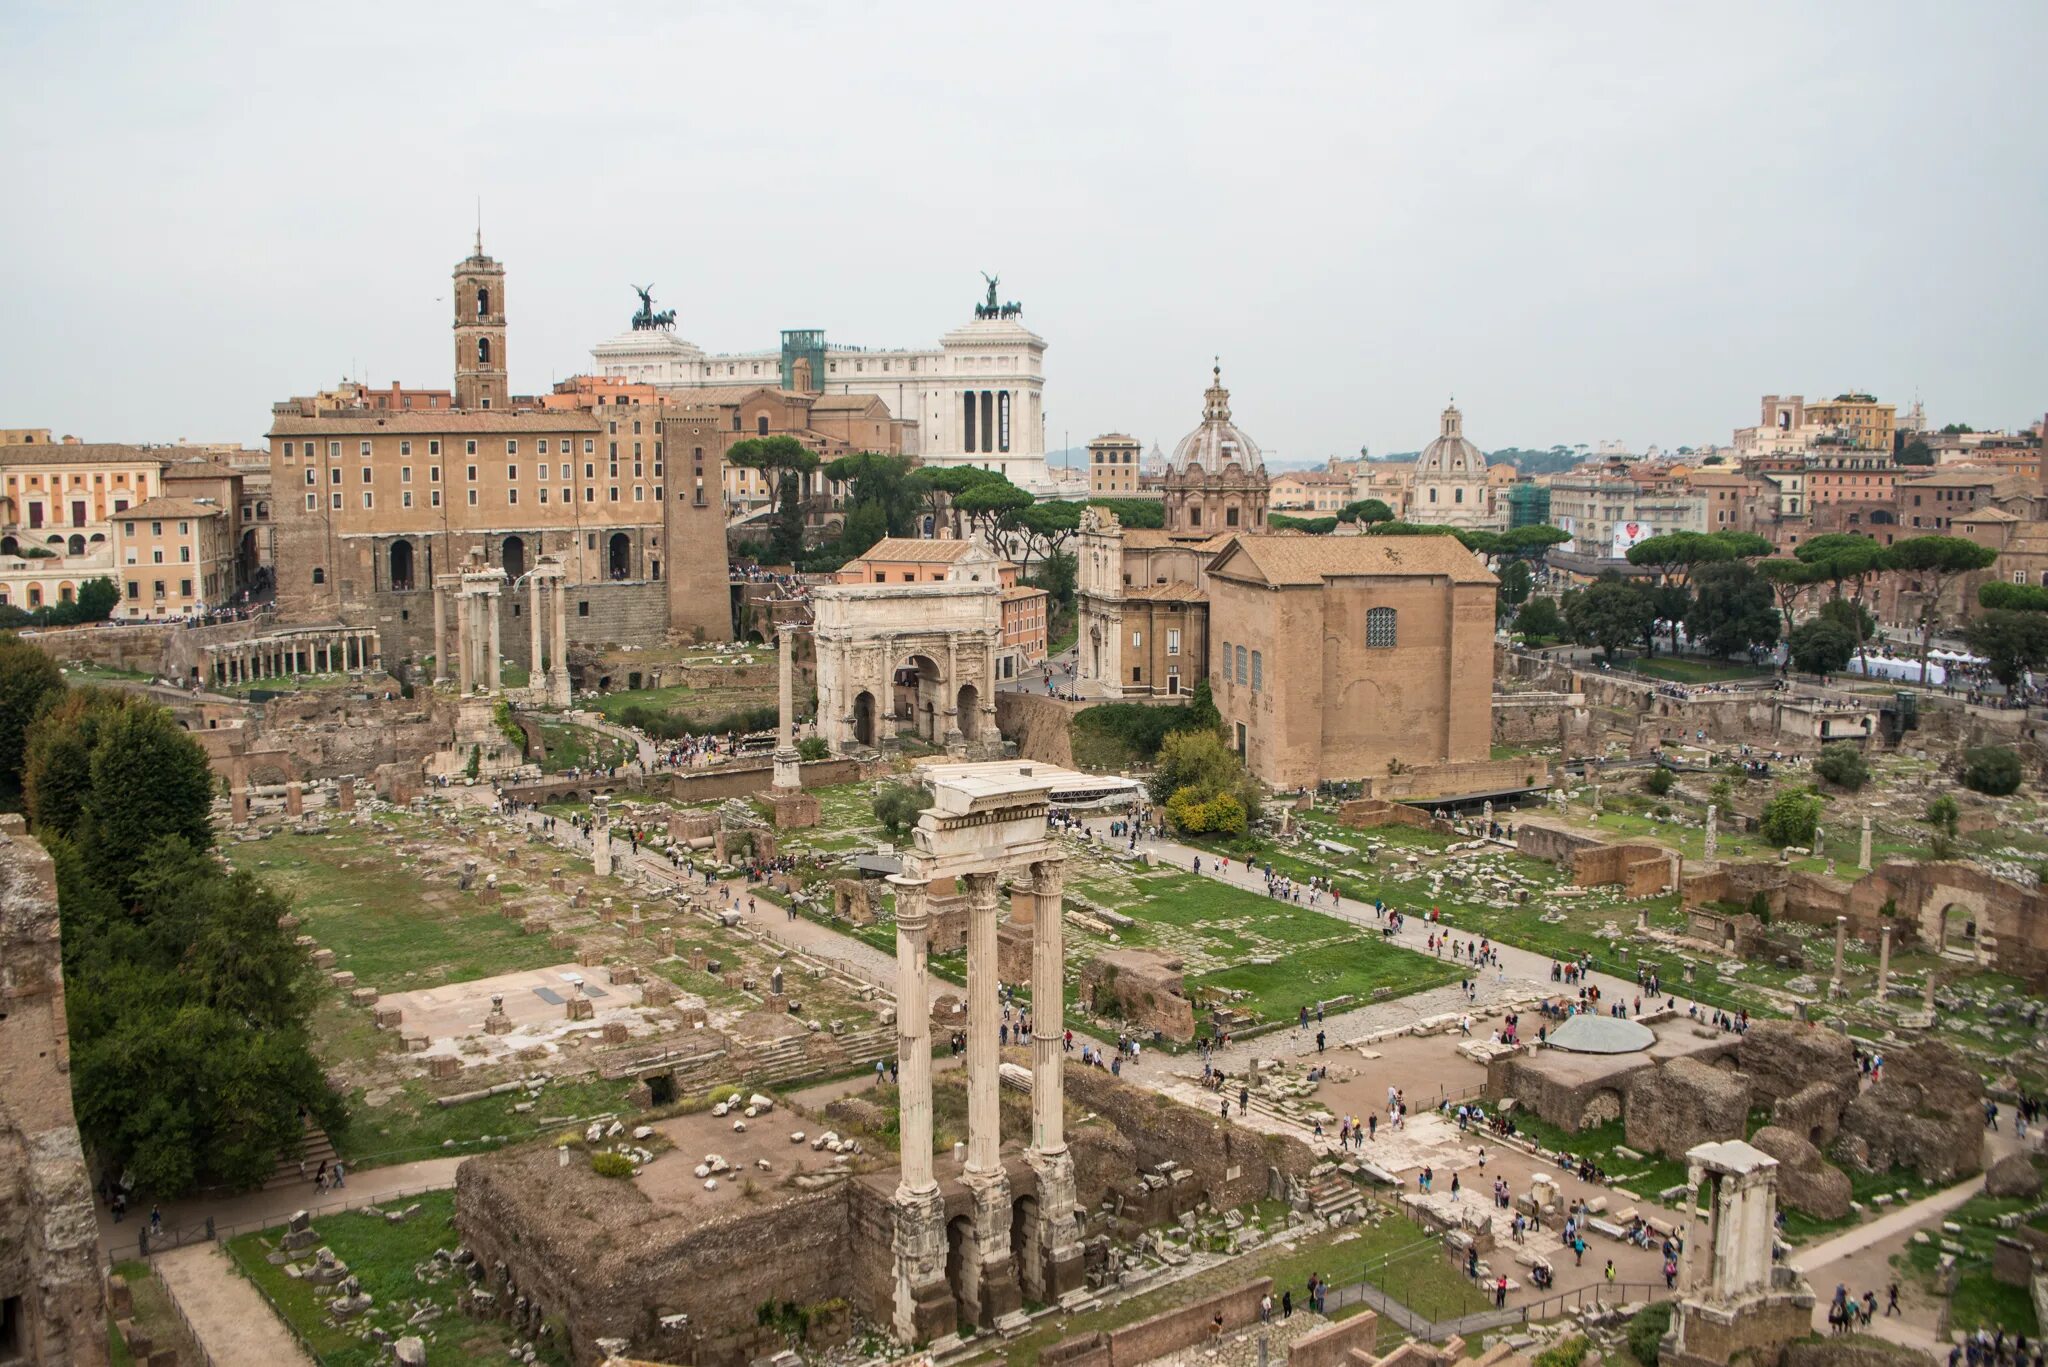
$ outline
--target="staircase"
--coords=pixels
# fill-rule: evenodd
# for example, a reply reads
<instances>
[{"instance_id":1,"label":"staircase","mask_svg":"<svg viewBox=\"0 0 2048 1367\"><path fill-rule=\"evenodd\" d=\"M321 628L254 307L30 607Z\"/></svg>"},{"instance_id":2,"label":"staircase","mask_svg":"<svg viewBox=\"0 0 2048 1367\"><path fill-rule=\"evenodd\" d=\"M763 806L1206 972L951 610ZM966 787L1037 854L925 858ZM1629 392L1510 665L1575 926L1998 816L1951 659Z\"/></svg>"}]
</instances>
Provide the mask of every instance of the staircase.
<instances>
[{"instance_id":1,"label":"staircase","mask_svg":"<svg viewBox=\"0 0 2048 1367\"><path fill-rule=\"evenodd\" d=\"M303 1184L310 1192L313 1175L324 1161L332 1166L338 1156L332 1142L325 1132L308 1121L297 1151L281 1155L271 1176L265 1180L260 1189L265 1192Z\"/></svg>"},{"instance_id":2,"label":"staircase","mask_svg":"<svg viewBox=\"0 0 2048 1367\"><path fill-rule=\"evenodd\" d=\"M815 1037L807 1035L788 1037L753 1052L739 1071L751 1085L766 1087L804 1080L829 1072L839 1072L855 1066L871 1067L876 1061L894 1058L896 1051L896 1035L893 1027L876 1027L831 1038L844 1056L837 1060L813 1057L809 1047Z\"/></svg>"},{"instance_id":3,"label":"staircase","mask_svg":"<svg viewBox=\"0 0 2048 1367\"><path fill-rule=\"evenodd\" d=\"M1365 1202L1364 1194L1358 1186L1339 1174L1331 1173L1309 1181L1308 1192L1312 1213L1328 1222L1352 1218L1344 1213L1363 1206Z\"/></svg>"}]
</instances>

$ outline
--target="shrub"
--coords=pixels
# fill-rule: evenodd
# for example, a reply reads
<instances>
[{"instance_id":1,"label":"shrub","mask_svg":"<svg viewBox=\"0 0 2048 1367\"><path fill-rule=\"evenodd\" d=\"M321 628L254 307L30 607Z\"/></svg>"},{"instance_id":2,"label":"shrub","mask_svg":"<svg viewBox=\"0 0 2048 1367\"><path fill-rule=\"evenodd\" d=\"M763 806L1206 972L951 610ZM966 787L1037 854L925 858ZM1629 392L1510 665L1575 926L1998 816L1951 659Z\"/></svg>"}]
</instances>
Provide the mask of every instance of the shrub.
<instances>
[{"instance_id":1,"label":"shrub","mask_svg":"<svg viewBox=\"0 0 2048 1367\"><path fill-rule=\"evenodd\" d=\"M1938 796L1929 803L1924 819L1929 824L1952 837L1957 833L1960 817L1960 807L1952 796L1944 794Z\"/></svg>"},{"instance_id":2,"label":"shrub","mask_svg":"<svg viewBox=\"0 0 2048 1367\"><path fill-rule=\"evenodd\" d=\"M893 839L917 822L919 813L932 805L933 795L921 786L891 783L880 786L872 801L872 811Z\"/></svg>"},{"instance_id":3,"label":"shrub","mask_svg":"<svg viewBox=\"0 0 2048 1367\"><path fill-rule=\"evenodd\" d=\"M620 710L618 721L658 739L673 740L688 736L721 735L731 733L745 733L773 729L778 723L778 707L771 704L730 712L711 719L697 720L681 713L672 713L641 703L634 703Z\"/></svg>"},{"instance_id":4,"label":"shrub","mask_svg":"<svg viewBox=\"0 0 2048 1367\"><path fill-rule=\"evenodd\" d=\"M1762 833L1774 846L1811 846L1824 800L1811 793L1789 788L1780 791L1765 807L1761 820Z\"/></svg>"},{"instance_id":5,"label":"shrub","mask_svg":"<svg viewBox=\"0 0 2048 1367\"><path fill-rule=\"evenodd\" d=\"M1676 781L1671 770L1659 765L1651 770L1644 780L1644 788L1652 794L1660 797L1669 794Z\"/></svg>"},{"instance_id":6,"label":"shrub","mask_svg":"<svg viewBox=\"0 0 2048 1367\"><path fill-rule=\"evenodd\" d=\"M1674 1302L1665 1301L1648 1304L1630 1320L1626 1332L1626 1339L1629 1350L1641 1367L1658 1367L1660 1340L1668 1332L1674 1308Z\"/></svg>"},{"instance_id":7,"label":"shrub","mask_svg":"<svg viewBox=\"0 0 2048 1367\"><path fill-rule=\"evenodd\" d=\"M1965 752L1962 779L1964 786L1987 795L2002 796L2015 792L2020 785L2022 777L2021 761L2014 751L2006 747L1990 746L1970 749Z\"/></svg>"},{"instance_id":8,"label":"shrub","mask_svg":"<svg viewBox=\"0 0 2048 1367\"><path fill-rule=\"evenodd\" d=\"M1590 1342L1585 1335L1577 1335L1560 1342L1536 1357L1533 1367L1577 1367L1583 1361L1590 1349Z\"/></svg>"},{"instance_id":9,"label":"shrub","mask_svg":"<svg viewBox=\"0 0 2048 1367\"><path fill-rule=\"evenodd\" d=\"M592 1154L590 1160L591 1169L596 1175L607 1178L618 1179L630 1177L633 1171L633 1162L625 1154L607 1151Z\"/></svg>"},{"instance_id":10,"label":"shrub","mask_svg":"<svg viewBox=\"0 0 2048 1367\"><path fill-rule=\"evenodd\" d=\"M813 736L799 741L796 748L800 759L807 762L816 762L828 758L830 752L829 745L823 738Z\"/></svg>"},{"instance_id":11,"label":"shrub","mask_svg":"<svg viewBox=\"0 0 2048 1367\"><path fill-rule=\"evenodd\" d=\"M1860 750L1847 742L1824 746L1814 764L1815 772L1822 778L1846 791L1853 792L1860 790L1870 779L1869 768Z\"/></svg>"},{"instance_id":12,"label":"shrub","mask_svg":"<svg viewBox=\"0 0 2048 1367\"><path fill-rule=\"evenodd\" d=\"M1243 835L1247 829L1248 819L1245 806L1229 792L1219 792L1204 801L1196 787L1188 786L1177 790L1167 803L1168 816L1180 831L1197 834Z\"/></svg>"}]
</instances>

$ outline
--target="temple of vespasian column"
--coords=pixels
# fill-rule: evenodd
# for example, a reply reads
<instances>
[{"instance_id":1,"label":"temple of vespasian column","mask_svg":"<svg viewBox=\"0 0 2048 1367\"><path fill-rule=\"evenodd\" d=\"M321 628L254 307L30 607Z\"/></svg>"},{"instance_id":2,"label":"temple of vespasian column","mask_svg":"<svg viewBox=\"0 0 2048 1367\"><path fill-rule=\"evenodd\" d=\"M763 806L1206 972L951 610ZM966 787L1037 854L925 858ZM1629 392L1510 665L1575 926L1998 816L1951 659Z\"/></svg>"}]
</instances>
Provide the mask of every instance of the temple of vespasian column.
<instances>
[{"instance_id":1,"label":"temple of vespasian column","mask_svg":"<svg viewBox=\"0 0 2048 1367\"><path fill-rule=\"evenodd\" d=\"M969 1136L961 1183L971 1199L971 1228L958 1251L959 1301L979 1324L1001 1327L1018 1314L1023 1292L1046 1303L1081 1288L1082 1270L1075 1178L1064 1135L1062 856L1047 831L1046 814L1055 788L1128 785L1020 761L927 766L920 775L935 799L919 818L901 872L890 878L896 893L901 1175L894 1197L895 1331L905 1341L927 1341L953 1331L956 1295L947 1278L949 1239L946 1205L933 1163L927 888L934 880L952 878L965 888L969 909L967 985ZM1021 1265L1012 1265L1012 1192L1000 1157L997 937L999 883L1006 874L1031 893L1033 946L1032 1139L1024 1156L1037 1183L1028 1226L1020 1232Z\"/></svg>"}]
</instances>

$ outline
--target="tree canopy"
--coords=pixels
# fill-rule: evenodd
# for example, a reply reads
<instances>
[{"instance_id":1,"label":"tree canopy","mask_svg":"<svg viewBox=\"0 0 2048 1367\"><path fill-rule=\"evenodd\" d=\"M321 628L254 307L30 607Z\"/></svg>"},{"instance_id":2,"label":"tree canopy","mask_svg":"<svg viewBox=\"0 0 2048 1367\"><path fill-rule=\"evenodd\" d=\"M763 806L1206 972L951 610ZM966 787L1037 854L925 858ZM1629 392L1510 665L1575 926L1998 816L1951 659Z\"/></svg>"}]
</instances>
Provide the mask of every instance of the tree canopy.
<instances>
[{"instance_id":1,"label":"tree canopy","mask_svg":"<svg viewBox=\"0 0 2048 1367\"><path fill-rule=\"evenodd\" d=\"M1792 666L1803 672L1826 675L1838 672L1847 667L1857 648L1857 639L1850 630L1838 623L1816 618L1793 628L1788 639L1788 650Z\"/></svg>"},{"instance_id":2,"label":"tree canopy","mask_svg":"<svg viewBox=\"0 0 2048 1367\"><path fill-rule=\"evenodd\" d=\"M64 694L66 686L59 665L41 650L11 634L0 634L0 810L20 810L26 734L32 723Z\"/></svg>"},{"instance_id":3,"label":"tree canopy","mask_svg":"<svg viewBox=\"0 0 2048 1367\"><path fill-rule=\"evenodd\" d=\"M1903 539L1885 549L1885 564L1892 569L1912 574L1920 580L1921 682L1926 682L1926 665L1944 589L1957 576L1987 568L1998 558L1995 550L1964 538L1937 534Z\"/></svg>"},{"instance_id":4,"label":"tree canopy","mask_svg":"<svg viewBox=\"0 0 2048 1367\"><path fill-rule=\"evenodd\" d=\"M2026 674L2048 664L2048 613L2000 608L1989 610L1967 623L1964 633L1965 641L1973 652L1984 657L1993 676L2008 689L2016 688Z\"/></svg>"},{"instance_id":5,"label":"tree canopy","mask_svg":"<svg viewBox=\"0 0 2048 1367\"><path fill-rule=\"evenodd\" d=\"M1640 587L1617 576L1602 578L1586 588L1570 595L1565 602L1564 615L1576 639L1582 644L1597 645L1608 662L1612 663L1616 651L1636 641L1646 639L1656 618L1649 594Z\"/></svg>"},{"instance_id":6,"label":"tree canopy","mask_svg":"<svg viewBox=\"0 0 2048 1367\"><path fill-rule=\"evenodd\" d=\"M309 1023L321 986L309 956L281 921L290 904L247 871L229 873L211 853L211 780L204 752L163 708L131 695L82 689L64 696L30 726L25 745L25 786L31 818L56 863L71 1045L71 1088L80 1129L101 1164L165 1199L209 1185L250 1186L267 1177L308 1116L338 1135L348 1117L312 1049Z\"/></svg>"},{"instance_id":7,"label":"tree canopy","mask_svg":"<svg viewBox=\"0 0 2048 1367\"><path fill-rule=\"evenodd\" d=\"M1744 561L1704 565L1694 576L1692 605L1685 618L1688 633L1714 654L1725 657L1747 650L1768 648L1778 641L1781 622L1769 584L1757 575L1753 566Z\"/></svg>"}]
</instances>

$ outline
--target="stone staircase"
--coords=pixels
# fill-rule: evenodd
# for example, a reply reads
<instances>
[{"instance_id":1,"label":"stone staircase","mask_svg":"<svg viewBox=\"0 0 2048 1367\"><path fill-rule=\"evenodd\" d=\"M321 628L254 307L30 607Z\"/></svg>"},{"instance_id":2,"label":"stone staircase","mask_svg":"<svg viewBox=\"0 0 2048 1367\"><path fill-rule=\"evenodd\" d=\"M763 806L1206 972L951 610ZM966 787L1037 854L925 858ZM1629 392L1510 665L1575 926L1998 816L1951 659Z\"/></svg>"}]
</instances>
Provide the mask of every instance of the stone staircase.
<instances>
[{"instance_id":1,"label":"stone staircase","mask_svg":"<svg viewBox=\"0 0 2048 1367\"><path fill-rule=\"evenodd\" d=\"M1331 1172L1310 1178L1307 1192L1312 1213L1330 1223L1357 1218L1347 1213L1362 1207L1365 1203L1364 1193L1358 1186L1338 1173Z\"/></svg>"},{"instance_id":2,"label":"stone staircase","mask_svg":"<svg viewBox=\"0 0 2048 1367\"><path fill-rule=\"evenodd\" d=\"M262 1185L261 1190L270 1191L303 1184L310 1191L313 1176L323 1161L332 1165L337 1156L333 1143L324 1131L308 1122L297 1152L280 1156L274 1171Z\"/></svg>"},{"instance_id":3,"label":"stone staircase","mask_svg":"<svg viewBox=\"0 0 2048 1367\"><path fill-rule=\"evenodd\" d=\"M740 1071L750 1085L763 1087L780 1085L855 1067L871 1068L875 1062L894 1058L896 1051L896 1033L893 1026L851 1032L832 1038L844 1056L840 1060L820 1059L810 1052L811 1036L792 1036L752 1052Z\"/></svg>"}]
</instances>

